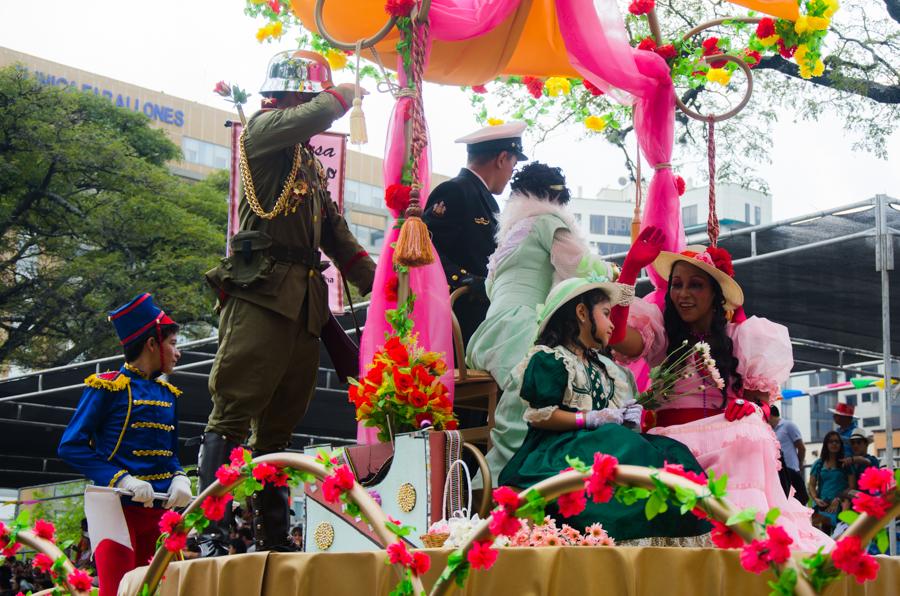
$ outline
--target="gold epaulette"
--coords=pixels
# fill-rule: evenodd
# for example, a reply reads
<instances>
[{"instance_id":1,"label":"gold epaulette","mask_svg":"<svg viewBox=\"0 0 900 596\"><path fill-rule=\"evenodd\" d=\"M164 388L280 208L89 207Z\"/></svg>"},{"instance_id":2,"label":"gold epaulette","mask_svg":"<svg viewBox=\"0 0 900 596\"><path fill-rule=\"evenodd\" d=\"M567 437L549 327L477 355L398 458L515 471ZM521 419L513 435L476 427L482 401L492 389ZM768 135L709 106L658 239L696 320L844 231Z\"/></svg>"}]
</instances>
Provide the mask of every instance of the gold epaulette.
<instances>
[{"instance_id":1,"label":"gold epaulette","mask_svg":"<svg viewBox=\"0 0 900 596\"><path fill-rule=\"evenodd\" d=\"M167 382L160 379L156 379L155 382L161 385L167 389L176 397L180 396L182 393L182 391L173 385Z\"/></svg>"},{"instance_id":2,"label":"gold epaulette","mask_svg":"<svg viewBox=\"0 0 900 596\"><path fill-rule=\"evenodd\" d=\"M120 373L116 371L109 371L111 372L92 374L84 380L85 385L92 388L108 390L114 392L122 391L128 387L131 379L126 375Z\"/></svg>"}]
</instances>

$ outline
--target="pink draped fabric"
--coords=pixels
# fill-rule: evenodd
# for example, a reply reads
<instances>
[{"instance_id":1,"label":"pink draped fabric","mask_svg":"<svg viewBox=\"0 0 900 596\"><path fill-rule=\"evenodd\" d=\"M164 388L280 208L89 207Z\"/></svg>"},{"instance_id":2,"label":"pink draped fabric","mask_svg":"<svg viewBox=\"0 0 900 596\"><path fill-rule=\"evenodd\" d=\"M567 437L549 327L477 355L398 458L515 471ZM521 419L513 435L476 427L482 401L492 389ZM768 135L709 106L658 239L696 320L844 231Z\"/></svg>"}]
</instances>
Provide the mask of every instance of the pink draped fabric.
<instances>
[{"instance_id":1,"label":"pink draped fabric","mask_svg":"<svg viewBox=\"0 0 900 596\"><path fill-rule=\"evenodd\" d=\"M443 41L455 41L473 38L489 32L505 20L520 5L520 0L432 0L429 15L431 26L431 32L434 38Z\"/></svg>"}]
</instances>

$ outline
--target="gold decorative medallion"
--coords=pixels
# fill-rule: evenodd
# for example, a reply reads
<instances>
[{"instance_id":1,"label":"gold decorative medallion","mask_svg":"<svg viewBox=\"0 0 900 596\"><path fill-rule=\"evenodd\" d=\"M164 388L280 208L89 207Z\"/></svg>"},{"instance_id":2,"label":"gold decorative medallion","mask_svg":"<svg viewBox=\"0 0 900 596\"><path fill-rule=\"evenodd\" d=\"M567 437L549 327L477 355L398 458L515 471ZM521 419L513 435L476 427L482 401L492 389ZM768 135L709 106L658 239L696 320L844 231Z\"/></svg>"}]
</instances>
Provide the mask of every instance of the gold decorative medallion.
<instances>
[{"instance_id":1,"label":"gold decorative medallion","mask_svg":"<svg viewBox=\"0 0 900 596\"><path fill-rule=\"evenodd\" d=\"M321 522L315 529L314 534L314 538L317 548L322 551L327 550L333 545L334 539L334 528L329 522Z\"/></svg>"},{"instance_id":2,"label":"gold decorative medallion","mask_svg":"<svg viewBox=\"0 0 900 596\"><path fill-rule=\"evenodd\" d=\"M417 494L413 485L409 483L405 483L399 487L397 495L397 502L401 511L408 513L412 511L415 507L417 499Z\"/></svg>"}]
</instances>

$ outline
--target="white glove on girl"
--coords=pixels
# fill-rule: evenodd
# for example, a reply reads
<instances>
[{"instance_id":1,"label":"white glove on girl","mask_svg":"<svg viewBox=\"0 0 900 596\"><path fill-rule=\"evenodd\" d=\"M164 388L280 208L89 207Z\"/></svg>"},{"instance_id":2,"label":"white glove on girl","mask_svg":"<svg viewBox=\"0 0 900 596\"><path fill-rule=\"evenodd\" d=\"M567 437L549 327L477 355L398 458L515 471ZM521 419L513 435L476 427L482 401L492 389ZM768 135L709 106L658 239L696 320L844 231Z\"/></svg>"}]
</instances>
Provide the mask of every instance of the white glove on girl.
<instances>
[{"instance_id":1,"label":"white glove on girl","mask_svg":"<svg viewBox=\"0 0 900 596\"><path fill-rule=\"evenodd\" d=\"M588 429L595 429L604 424L623 424L623 415L626 409L620 409L608 408L601 410L593 410L586 412L584 416L585 420L585 427Z\"/></svg>"}]
</instances>

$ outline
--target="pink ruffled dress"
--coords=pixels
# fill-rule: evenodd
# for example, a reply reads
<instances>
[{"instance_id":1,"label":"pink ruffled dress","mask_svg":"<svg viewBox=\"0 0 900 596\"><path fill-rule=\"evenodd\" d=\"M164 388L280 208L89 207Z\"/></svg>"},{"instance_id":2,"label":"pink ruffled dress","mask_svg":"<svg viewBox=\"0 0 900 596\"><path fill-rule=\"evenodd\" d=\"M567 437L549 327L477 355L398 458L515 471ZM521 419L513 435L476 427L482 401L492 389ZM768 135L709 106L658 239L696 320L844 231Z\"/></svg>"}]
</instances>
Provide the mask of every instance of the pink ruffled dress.
<instances>
[{"instance_id":1,"label":"pink ruffled dress","mask_svg":"<svg viewBox=\"0 0 900 596\"><path fill-rule=\"evenodd\" d=\"M771 508L778 508L781 512L778 522L795 541L796 547L803 551L814 552L822 545L826 551L833 547L833 540L812 526L810 519L812 511L793 498L786 498L778 478L780 445L773 431L760 412L732 422L725 420L722 393L709 382L695 377L679 381L676 391L687 395L657 410L658 419L665 424L666 419L686 422L652 428L648 433L669 437L687 445L701 466L719 476L728 474L728 498L739 508L756 508L760 521ZM787 329L783 326L758 317L751 317L739 324L728 324L727 332L734 344L734 354L738 361L737 372L741 374L744 388L778 396L780 384L786 381L793 365L792 350ZM655 306L637 298L630 308L628 325L641 333L644 345L643 353L634 360L617 355L620 362L630 362L644 357L651 368L664 360L668 346L662 312Z\"/></svg>"}]
</instances>

